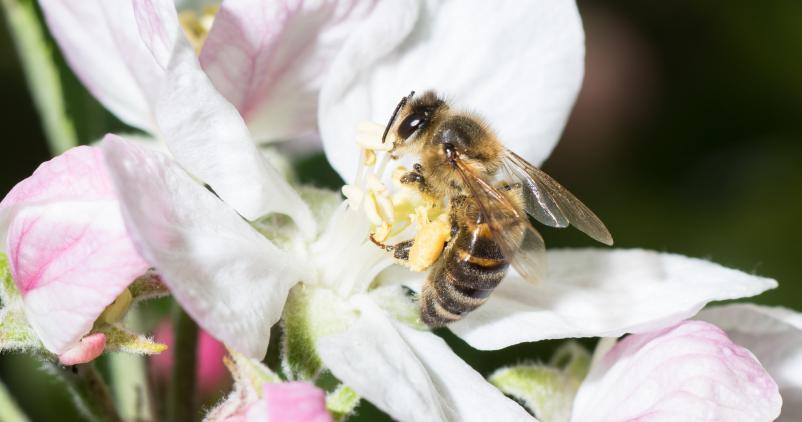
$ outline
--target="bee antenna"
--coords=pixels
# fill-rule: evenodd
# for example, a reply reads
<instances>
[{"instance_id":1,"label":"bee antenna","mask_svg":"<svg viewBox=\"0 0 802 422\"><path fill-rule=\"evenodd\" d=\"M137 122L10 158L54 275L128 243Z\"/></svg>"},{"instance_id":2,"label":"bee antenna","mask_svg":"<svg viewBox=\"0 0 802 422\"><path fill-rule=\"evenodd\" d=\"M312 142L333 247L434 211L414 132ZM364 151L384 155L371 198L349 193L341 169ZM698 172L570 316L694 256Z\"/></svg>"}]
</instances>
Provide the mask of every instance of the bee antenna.
<instances>
[{"instance_id":1,"label":"bee antenna","mask_svg":"<svg viewBox=\"0 0 802 422\"><path fill-rule=\"evenodd\" d=\"M396 118L399 112L414 95L415 91L411 91L409 95L402 98L396 107L383 133L382 138L382 143L385 143L386 137Z\"/></svg>"}]
</instances>

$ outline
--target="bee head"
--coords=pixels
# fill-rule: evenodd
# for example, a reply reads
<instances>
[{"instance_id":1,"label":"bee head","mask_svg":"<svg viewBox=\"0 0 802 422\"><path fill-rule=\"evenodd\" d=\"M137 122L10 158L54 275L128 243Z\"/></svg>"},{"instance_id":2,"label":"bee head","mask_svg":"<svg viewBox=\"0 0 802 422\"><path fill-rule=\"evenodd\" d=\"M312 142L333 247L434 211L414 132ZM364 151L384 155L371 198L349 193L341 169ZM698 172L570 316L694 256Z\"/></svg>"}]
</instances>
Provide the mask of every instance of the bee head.
<instances>
[{"instance_id":1,"label":"bee head","mask_svg":"<svg viewBox=\"0 0 802 422\"><path fill-rule=\"evenodd\" d=\"M432 91L428 91L416 97L413 92L408 96L401 99L386 128L382 139L384 143L388 134L394 135L394 148L400 150L406 150L419 140L426 137L421 135L428 131L438 112L447 107L446 103Z\"/></svg>"}]
</instances>

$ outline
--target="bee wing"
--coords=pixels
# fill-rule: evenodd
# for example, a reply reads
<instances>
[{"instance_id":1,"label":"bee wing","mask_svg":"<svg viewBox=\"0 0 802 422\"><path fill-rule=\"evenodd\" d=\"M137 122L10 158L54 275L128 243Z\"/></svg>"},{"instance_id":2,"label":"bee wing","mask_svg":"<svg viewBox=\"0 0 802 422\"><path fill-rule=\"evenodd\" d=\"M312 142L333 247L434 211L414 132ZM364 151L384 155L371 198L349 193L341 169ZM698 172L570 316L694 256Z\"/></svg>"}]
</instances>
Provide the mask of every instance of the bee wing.
<instances>
[{"instance_id":1,"label":"bee wing","mask_svg":"<svg viewBox=\"0 0 802 422\"><path fill-rule=\"evenodd\" d=\"M566 227L571 224L595 240L608 245L613 245L612 236L601 220L586 206L565 188L544 172L532 165L512 151L507 150L502 167L510 178L522 182L525 211L543 224L554 227Z\"/></svg>"},{"instance_id":2,"label":"bee wing","mask_svg":"<svg viewBox=\"0 0 802 422\"><path fill-rule=\"evenodd\" d=\"M524 279L535 282L542 278L546 271L546 263L545 244L541 236L529 222L526 214L520 211L512 204L507 196L476 174L461 161L457 159L457 170L461 177L479 211L479 219L488 226L491 231L494 241L498 246L505 258Z\"/></svg>"}]
</instances>

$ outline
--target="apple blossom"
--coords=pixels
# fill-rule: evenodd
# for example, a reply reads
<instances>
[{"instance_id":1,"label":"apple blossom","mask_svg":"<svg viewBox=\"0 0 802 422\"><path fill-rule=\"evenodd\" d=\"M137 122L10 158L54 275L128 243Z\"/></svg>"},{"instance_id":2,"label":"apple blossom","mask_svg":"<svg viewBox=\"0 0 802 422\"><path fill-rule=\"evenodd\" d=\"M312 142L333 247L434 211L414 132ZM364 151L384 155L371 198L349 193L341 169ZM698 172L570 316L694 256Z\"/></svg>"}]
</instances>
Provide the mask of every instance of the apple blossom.
<instances>
[{"instance_id":1,"label":"apple blossom","mask_svg":"<svg viewBox=\"0 0 802 422\"><path fill-rule=\"evenodd\" d=\"M381 2L372 7L341 2L259 4L235 0L224 1L198 57L183 33L174 4L167 0L76 3L42 0L48 22L72 66L92 91L125 121L161 135L172 156L148 150L109 134L101 145L127 230L144 261L154 266L178 302L210 334L253 359L265 356L272 324L284 319L284 363L289 378L315 379L324 369L393 417L402 420L532 420L527 412L492 386L419 323L415 304L404 288L417 289L425 276L393 266L393 260L366 239L373 223L386 222L401 209L385 187L382 165L356 168L362 154L354 143L359 121L385 121L398 98L412 89L439 89L457 104L481 111L496 128L507 146L539 165L556 143L581 82L583 50L581 22L573 2L500 3L447 1ZM571 250L549 251L549 273L536 287L512 273L483 307L448 328L477 349L496 349L523 342L554 338L618 335L652 331L691 316L710 301L751 296L775 286L775 281L727 269L702 260L639 250ZM317 121L329 161L352 186L349 204L371 203L372 214L340 202L335 193L292 188L261 156L251 138L303 136ZM496 24L485 25L490 12Z\"/></svg>"}]
</instances>

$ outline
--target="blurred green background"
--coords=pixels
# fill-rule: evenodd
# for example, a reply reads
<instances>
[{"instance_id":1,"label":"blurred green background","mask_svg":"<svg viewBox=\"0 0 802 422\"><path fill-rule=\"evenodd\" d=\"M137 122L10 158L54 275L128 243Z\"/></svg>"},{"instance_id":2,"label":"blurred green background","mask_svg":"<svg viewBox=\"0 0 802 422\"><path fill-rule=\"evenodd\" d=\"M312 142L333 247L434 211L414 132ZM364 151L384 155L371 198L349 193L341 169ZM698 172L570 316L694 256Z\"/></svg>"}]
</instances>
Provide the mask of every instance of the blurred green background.
<instances>
[{"instance_id":1,"label":"blurred green background","mask_svg":"<svg viewBox=\"0 0 802 422\"><path fill-rule=\"evenodd\" d=\"M600 215L614 234L617 248L640 247L711 259L720 264L780 280L780 287L756 298L756 302L802 309L802 287L799 282L802 189L802 3L792 0L777 0L758 4L744 0L721 2L681 0L672 2L635 1L579 2L587 37L587 70L583 89L563 138L544 167ZM0 193L4 193L51 156L4 21L0 30L0 113L5 148L0 155ZM37 364L22 355L0 355L0 376L33 420L80 420L61 387L37 369ZM70 113L86 117L76 129L82 139L98 139L104 132L124 127L96 103L67 70L60 76L68 91ZM505 364L546 358L557 342L516 346L496 353L476 352L452 336L444 335L457 352L484 375ZM323 186L338 187L339 183L321 156L311 156L297 163L302 179ZM574 230L544 230L549 246L591 246L590 242ZM360 419L371 420L379 414L368 405L360 407Z\"/></svg>"}]
</instances>

